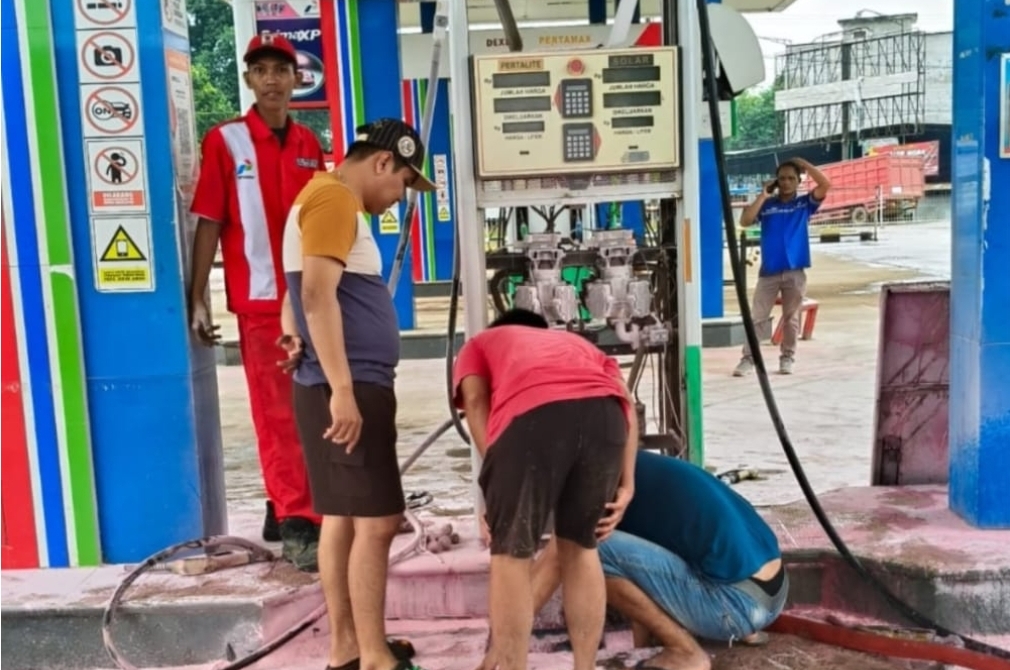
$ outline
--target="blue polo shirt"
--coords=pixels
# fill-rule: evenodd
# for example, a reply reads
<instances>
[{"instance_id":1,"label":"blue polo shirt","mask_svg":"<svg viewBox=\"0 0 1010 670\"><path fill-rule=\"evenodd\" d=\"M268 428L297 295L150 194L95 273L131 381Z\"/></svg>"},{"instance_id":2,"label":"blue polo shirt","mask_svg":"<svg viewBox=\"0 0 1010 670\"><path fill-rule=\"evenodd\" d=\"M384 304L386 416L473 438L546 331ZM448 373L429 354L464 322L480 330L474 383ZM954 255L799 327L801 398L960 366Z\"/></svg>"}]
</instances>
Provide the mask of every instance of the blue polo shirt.
<instances>
[{"instance_id":1,"label":"blue polo shirt","mask_svg":"<svg viewBox=\"0 0 1010 670\"><path fill-rule=\"evenodd\" d=\"M781 556L776 536L750 503L724 483L703 469L683 460L640 450L637 457L635 476L635 494L618 529L656 544L679 556L693 569L715 582L732 584L749 578L768 562Z\"/></svg>"},{"instance_id":2,"label":"blue polo shirt","mask_svg":"<svg viewBox=\"0 0 1010 670\"><path fill-rule=\"evenodd\" d=\"M759 274L763 276L774 275L793 270L805 269L811 266L808 224L810 215L816 212L821 203L808 194L795 196L786 202L776 197L770 198L764 202L756 217L761 229L761 266Z\"/></svg>"}]
</instances>

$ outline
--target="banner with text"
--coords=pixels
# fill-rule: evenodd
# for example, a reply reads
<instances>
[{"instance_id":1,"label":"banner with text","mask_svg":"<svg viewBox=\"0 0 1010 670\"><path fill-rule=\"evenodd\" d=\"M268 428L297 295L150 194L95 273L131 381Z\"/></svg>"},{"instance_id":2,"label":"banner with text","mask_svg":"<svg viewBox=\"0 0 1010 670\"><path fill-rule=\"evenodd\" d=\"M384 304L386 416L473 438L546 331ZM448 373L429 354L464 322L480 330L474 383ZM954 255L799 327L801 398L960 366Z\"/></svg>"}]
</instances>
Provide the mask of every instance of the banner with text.
<instances>
[{"instance_id":1,"label":"banner with text","mask_svg":"<svg viewBox=\"0 0 1010 670\"><path fill-rule=\"evenodd\" d=\"M267 31L281 34L290 40L296 50L298 63L297 79L290 106L295 109L309 107L324 107L327 101L325 85L325 71L323 65L323 49L320 19L316 17L291 18L273 16L268 18L258 11L256 22L257 32Z\"/></svg>"}]
</instances>

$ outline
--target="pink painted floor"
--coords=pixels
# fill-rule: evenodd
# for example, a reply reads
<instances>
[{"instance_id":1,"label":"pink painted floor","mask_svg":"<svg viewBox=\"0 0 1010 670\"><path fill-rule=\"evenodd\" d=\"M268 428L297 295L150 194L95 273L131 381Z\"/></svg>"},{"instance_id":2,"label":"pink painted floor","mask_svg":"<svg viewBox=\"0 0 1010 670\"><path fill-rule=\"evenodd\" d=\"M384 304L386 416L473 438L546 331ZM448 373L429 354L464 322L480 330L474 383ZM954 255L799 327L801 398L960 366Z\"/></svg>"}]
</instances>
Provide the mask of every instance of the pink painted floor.
<instances>
[{"instance_id":1,"label":"pink painted floor","mask_svg":"<svg viewBox=\"0 0 1010 670\"><path fill-rule=\"evenodd\" d=\"M946 490L941 486L870 488L841 489L822 496L821 502L837 529L858 556L922 567L940 576L969 573L993 574L1010 566L1010 531L977 531L947 509ZM449 552L414 556L391 568L387 607L390 633L410 635L419 651L419 662L429 668L476 669L486 638L486 588L487 552L480 545L471 519L450 519L463 540ZM284 564L245 566L199 577L181 577L162 572L144 576L128 597L130 604L155 608L181 599L187 603L229 600L259 602L263 611L262 638L271 640L320 605L321 600L315 577L299 573ZM5 608L66 608L103 606L126 571L125 566L107 566L95 569L4 572L2 598ZM761 510L777 534L784 552L830 549L830 544L804 501ZM259 670L321 668L325 665L325 620L256 666ZM636 651L628 656L630 641L623 633L609 634L600 662L616 670L641 659L646 652ZM533 643L532 669L570 668L570 656L550 648L564 637ZM259 514L243 514L233 520L234 534L255 539L260 521ZM797 659L820 653L817 645L789 639L781 644L803 650L794 654ZM751 667L741 655L761 659L762 650L733 650L733 667ZM771 667L879 667L868 665L824 664L791 665L777 656ZM541 616L541 624L559 623L557 600ZM398 538L394 552L410 539L408 534ZM432 517L431 523L446 523L446 517ZM199 666L206 670L223 665L219 663ZM788 650L775 653L788 658Z\"/></svg>"}]
</instances>

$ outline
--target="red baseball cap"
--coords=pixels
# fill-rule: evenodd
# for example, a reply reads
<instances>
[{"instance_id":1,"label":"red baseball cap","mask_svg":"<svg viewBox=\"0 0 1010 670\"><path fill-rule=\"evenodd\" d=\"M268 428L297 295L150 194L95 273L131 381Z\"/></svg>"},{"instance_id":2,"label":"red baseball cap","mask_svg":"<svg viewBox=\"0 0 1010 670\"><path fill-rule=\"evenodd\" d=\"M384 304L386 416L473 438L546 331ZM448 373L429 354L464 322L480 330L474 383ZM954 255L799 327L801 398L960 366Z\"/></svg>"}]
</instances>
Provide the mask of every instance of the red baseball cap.
<instances>
[{"instance_id":1,"label":"red baseball cap","mask_svg":"<svg viewBox=\"0 0 1010 670\"><path fill-rule=\"evenodd\" d=\"M287 38L280 34L264 31L250 39L243 59L247 64L259 56L271 53L278 55L297 65L297 56L295 48Z\"/></svg>"}]
</instances>

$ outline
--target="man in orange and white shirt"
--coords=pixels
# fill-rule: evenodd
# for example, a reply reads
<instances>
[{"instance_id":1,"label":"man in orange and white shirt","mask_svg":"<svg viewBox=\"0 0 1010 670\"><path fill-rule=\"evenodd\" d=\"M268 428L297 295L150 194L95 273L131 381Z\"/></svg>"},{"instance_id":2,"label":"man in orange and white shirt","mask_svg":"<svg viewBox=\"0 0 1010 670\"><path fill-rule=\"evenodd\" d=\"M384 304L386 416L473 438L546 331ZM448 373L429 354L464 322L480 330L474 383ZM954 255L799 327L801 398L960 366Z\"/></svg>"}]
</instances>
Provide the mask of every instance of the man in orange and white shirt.
<instances>
[{"instance_id":1,"label":"man in orange and white shirt","mask_svg":"<svg viewBox=\"0 0 1010 670\"><path fill-rule=\"evenodd\" d=\"M252 37L245 55L245 83L255 94L256 104L242 117L214 126L203 139L201 170L191 210L199 219L194 241L190 290L190 324L199 341L212 347L220 337L207 302L208 279L219 240L222 249L228 310L237 315L241 353L247 379L251 409L268 502L268 516L263 539L283 541L283 556L304 571L316 571L320 516L313 512L309 484L291 406L291 378L278 366L281 306L286 289L281 255L284 224L293 201L317 171L325 169L323 149L311 129L294 122L287 112L297 76L297 54L291 43L281 35L266 33Z\"/></svg>"}]
</instances>

